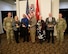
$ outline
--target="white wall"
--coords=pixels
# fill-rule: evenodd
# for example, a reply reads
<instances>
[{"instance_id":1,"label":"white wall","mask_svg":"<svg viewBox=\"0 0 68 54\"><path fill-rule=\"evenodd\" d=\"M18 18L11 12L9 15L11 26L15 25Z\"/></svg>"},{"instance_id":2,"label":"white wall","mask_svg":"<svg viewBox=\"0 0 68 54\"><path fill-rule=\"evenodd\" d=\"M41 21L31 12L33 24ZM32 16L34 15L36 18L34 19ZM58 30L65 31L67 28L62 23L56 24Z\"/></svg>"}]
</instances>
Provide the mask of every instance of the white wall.
<instances>
[{"instance_id":1,"label":"white wall","mask_svg":"<svg viewBox=\"0 0 68 54\"><path fill-rule=\"evenodd\" d=\"M59 0L52 0L52 10L53 18L54 16L56 20L60 17L58 16L59 14ZM54 31L54 35L57 36L56 26L53 28L55 28Z\"/></svg>"},{"instance_id":2,"label":"white wall","mask_svg":"<svg viewBox=\"0 0 68 54\"><path fill-rule=\"evenodd\" d=\"M19 2L20 4L20 10L19 8L20 15L19 19L20 17L20 21L23 16L24 13L25 15L26 11L26 1L21 1Z\"/></svg>"},{"instance_id":3,"label":"white wall","mask_svg":"<svg viewBox=\"0 0 68 54\"><path fill-rule=\"evenodd\" d=\"M45 20L47 16L48 18L48 15L51 11L51 0L45 0L41 1L43 0L38 0L39 2L40 11L43 19ZM19 1L20 8L19 6L20 10L16 11L19 13L20 13L20 18L21 20L22 16L26 11L26 0L24 1ZM29 0L29 6L32 4L34 4L35 8L36 6L36 0Z\"/></svg>"},{"instance_id":4,"label":"white wall","mask_svg":"<svg viewBox=\"0 0 68 54\"><path fill-rule=\"evenodd\" d=\"M52 0L52 11L53 17L55 17L56 21L58 19L59 9L59 0Z\"/></svg>"},{"instance_id":5,"label":"white wall","mask_svg":"<svg viewBox=\"0 0 68 54\"><path fill-rule=\"evenodd\" d=\"M68 2L60 2L60 9L63 9L68 8Z\"/></svg>"},{"instance_id":6,"label":"white wall","mask_svg":"<svg viewBox=\"0 0 68 54\"><path fill-rule=\"evenodd\" d=\"M51 13L51 0L42 0L44 1L40 0L40 10L41 8L40 12L41 10L41 14L44 20L48 17L49 13Z\"/></svg>"},{"instance_id":7,"label":"white wall","mask_svg":"<svg viewBox=\"0 0 68 54\"><path fill-rule=\"evenodd\" d=\"M11 11L16 10L16 6L15 8L16 5L12 5L8 3L1 1L0 2L0 34L3 33L2 21L1 15L1 11Z\"/></svg>"}]
</instances>

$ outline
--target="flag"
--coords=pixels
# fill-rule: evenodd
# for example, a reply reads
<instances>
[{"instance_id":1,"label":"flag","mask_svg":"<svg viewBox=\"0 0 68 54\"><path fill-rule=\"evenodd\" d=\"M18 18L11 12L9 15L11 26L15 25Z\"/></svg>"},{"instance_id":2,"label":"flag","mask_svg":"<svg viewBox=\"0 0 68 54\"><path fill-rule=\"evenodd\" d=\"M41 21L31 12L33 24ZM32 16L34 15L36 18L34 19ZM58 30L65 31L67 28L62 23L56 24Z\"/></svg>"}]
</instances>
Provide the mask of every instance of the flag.
<instances>
[{"instance_id":1,"label":"flag","mask_svg":"<svg viewBox=\"0 0 68 54\"><path fill-rule=\"evenodd\" d=\"M28 0L27 0L26 7L26 17L29 19L30 18L29 13L29 5Z\"/></svg>"},{"instance_id":2,"label":"flag","mask_svg":"<svg viewBox=\"0 0 68 54\"><path fill-rule=\"evenodd\" d=\"M36 16L37 20L39 20L40 12L38 0L36 0Z\"/></svg>"},{"instance_id":3,"label":"flag","mask_svg":"<svg viewBox=\"0 0 68 54\"><path fill-rule=\"evenodd\" d=\"M26 7L26 13L28 16L29 12L29 5L28 0L27 0Z\"/></svg>"}]
</instances>

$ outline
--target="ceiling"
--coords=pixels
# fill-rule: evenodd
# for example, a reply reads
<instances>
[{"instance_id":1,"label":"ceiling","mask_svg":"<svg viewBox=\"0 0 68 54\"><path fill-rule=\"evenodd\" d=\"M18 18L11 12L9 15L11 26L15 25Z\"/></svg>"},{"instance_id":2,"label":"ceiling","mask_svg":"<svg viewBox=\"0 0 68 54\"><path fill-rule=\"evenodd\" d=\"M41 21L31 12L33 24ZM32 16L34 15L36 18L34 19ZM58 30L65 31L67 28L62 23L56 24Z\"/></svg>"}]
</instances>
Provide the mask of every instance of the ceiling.
<instances>
[{"instance_id":1,"label":"ceiling","mask_svg":"<svg viewBox=\"0 0 68 54\"><path fill-rule=\"evenodd\" d=\"M8 3L9 3L13 5L15 5L15 3L13 3L17 0L0 0ZM60 2L68 2L68 0L60 0Z\"/></svg>"},{"instance_id":2,"label":"ceiling","mask_svg":"<svg viewBox=\"0 0 68 54\"><path fill-rule=\"evenodd\" d=\"M68 0L60 0L60 2L68 2Z\"/></svg>"},{"instance_id":3,"label":"ceiling","mask_svg":"<svg viewBox=\"0 0 68 54\"><path fill-rule=\"evenodd\" d=\"M13 5L15 5L15 3L13 3L17 0L0 0L8 3L9 3Z\"/></svg>"},{"instance_id":4,"label":"ceiling","mask_svg":"<svg viewBox=\"0 0 68 54\"><path fill-rule=\"evenodd\" d=\"M15 5L16 0L0 0L1 1L3 1L9 3L13 5ZM23 1L25 0L21 0L19 1Z\"/></svg>"}]
</instances>

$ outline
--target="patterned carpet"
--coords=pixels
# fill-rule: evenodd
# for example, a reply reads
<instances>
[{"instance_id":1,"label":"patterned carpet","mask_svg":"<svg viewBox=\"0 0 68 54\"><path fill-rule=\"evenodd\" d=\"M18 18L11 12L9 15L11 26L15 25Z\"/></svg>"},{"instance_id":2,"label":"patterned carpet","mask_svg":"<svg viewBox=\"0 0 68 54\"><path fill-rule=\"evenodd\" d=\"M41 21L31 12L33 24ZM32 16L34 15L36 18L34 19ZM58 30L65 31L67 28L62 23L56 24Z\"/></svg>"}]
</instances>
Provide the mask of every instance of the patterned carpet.
<instances>
[{"instance_id":1,"label":"patterned carpet","mask_svg":"<svg viewBox=\"0 0 68 54\"><path fill-rule=\"evenodd\" d=\"M50 42L51 43L43 42L43 44L40 44L37 39L36 43L32 44L34 43L28 42L24 42L24 44L22 39L20 39L20 43L17 44L14 40L14 43L8 44L7 43L6 36L7 35L3 34L1 36L0 34L1 38L0 50L0 54L68 54L68 35L65 35L65 40L63 44L62 45L58 44L57 40L56 42L56 37L55 39L55 43L53 44Z\"/></svg>"}]
</instances>

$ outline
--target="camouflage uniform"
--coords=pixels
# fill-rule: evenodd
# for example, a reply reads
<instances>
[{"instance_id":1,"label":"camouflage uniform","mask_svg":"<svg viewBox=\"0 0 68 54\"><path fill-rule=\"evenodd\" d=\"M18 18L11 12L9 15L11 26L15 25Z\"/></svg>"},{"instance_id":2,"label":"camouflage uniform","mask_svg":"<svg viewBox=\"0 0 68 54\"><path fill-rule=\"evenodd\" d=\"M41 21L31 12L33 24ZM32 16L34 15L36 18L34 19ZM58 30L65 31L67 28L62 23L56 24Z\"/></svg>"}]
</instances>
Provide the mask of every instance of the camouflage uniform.
<instances>
[{"instance_id":1,"label":"camouflage uniform","mask_svg":"<svg viewBox=\"0 0 68 54\"><path fill-rule=\"evenodd\" d=\"M57 40L61 42L63 42L64 38L64 31L66 30L67 26L66 22L63 18L59 18L59 19L56 26L57 30Z\"/></svg>"},{"instance_id":2,"label":"camouflage uniform","mask_svg":"<svg viewBox=\"0 0 68 54\"><path fill-rule=\"evenodd\" d=\"M10 43L10 41L13 41L13 34L12 23L13 19L11 18L5 17L7 18L4 18L3 26L5 31L6 31L7 39L8 43Z\"/></svg>"}]
</instances>

